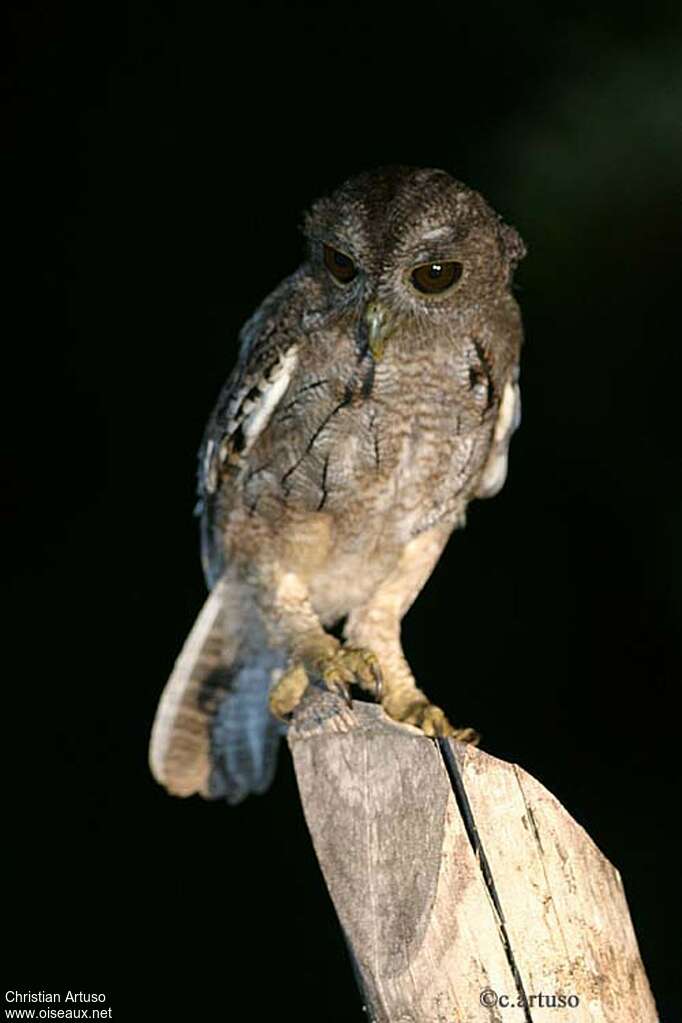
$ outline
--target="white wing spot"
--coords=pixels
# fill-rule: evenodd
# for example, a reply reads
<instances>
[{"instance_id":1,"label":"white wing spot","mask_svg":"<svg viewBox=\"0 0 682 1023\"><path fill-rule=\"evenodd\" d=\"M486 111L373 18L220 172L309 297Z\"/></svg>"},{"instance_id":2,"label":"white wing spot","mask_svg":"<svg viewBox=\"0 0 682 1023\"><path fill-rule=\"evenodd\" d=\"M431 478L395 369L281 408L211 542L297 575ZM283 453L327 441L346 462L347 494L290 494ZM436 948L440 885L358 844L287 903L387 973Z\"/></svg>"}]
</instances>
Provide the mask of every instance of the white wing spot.
<instances>
[{"instance_id":1,"label":"white wing spot","mask_svg":"<svg viewBox=\"0 0 682 1023\"><path fill-rule=\"evenodd\" d=\"M521 411L520 390L517 382L518 374L516 374L506 383L495 426L491 450L478 485L477 496L484 498L491 497L498 493L506 480L508 465L508 449L511 436L521 422Z\"/></svg>"},{"instance_id":2,"label":"white wing spot","mask_svg":"<svg viewBox=\"0 0 682 1023\"><path fill-rule=\"evenodd\" d=\"M214 441L210 439L207 444L203 463L204 485L207 493L213 493L216 488L216 473L212 458L215 445Z\"/></svg>"},{"instance_id":3,"label":"white wing spot","mask_svg":"<svg viewBox=\"0 0 682 1023\"><path fill-rule=\"evenodd\" d=\"M297 346L292 346L283 354L270 375L267 387L263 390L259 399L253 403L253 407L243 422L242 427L245 441L244 454L248 451L259 435L267 425L277 405L287 389L298 361Z\"/></svg>"},{"instance_id":4,"label":"white wing spot","mask_svg":"<svg viewBox=\"0 0 682 1023\"><path fill-rule=\"evenodd\" d=\"M210 469L210 465L213 451L215 445L212 439L208 441L204 458L204 473L205 477L208 477Z\"/></svg>"},{"instance_id":5,"label":"white wing spot","mask_svg":"<svg viewBox=\"0 0 682 1023\"><path fill-rule=\"evenodd\" d=\"M508 381L505 387L494 431L494 443L499 443L510 435L515 427L515 420L520 420L520 397L518 385Z\"/></svg>"}]
</instances>

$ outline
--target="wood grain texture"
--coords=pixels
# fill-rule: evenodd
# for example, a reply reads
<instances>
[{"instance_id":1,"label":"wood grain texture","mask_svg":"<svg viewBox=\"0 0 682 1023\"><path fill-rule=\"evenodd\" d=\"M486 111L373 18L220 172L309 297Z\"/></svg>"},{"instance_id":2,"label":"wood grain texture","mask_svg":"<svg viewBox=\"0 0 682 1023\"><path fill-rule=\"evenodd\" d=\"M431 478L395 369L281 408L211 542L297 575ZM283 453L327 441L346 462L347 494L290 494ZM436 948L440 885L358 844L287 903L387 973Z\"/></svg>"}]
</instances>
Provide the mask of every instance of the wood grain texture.
<instances>
[{"instance_id":1,"label":"wood grain texture","mask_svg":"<svg viewBox=\"0 0 682 1023\"><path fill-rule=\"evenodd\" d=\"M656 1012L635 941L619 875L550 793L522 770L460 743L450 742L455 761L417 730L391 722L377 706L356 703L351 712L328 694L315 693L304 698L288 734L304 811L318 859L351 952L369 1018L377 1023L528 1023L593 1021L656 1023ZM564 1008L522 1004L523 996L577 996L580 1002ZM481 993L490 990L505 997L496 1005L481 1003ZM452 769L465 794L453 790ZM467 803L481 844L473 836Z\"/></svg>"},{"instance_id":2,"label":"wood grain texture","mask_svg":"<svg viewBox=\"0 0 682 1023\"><path fill-rule=\"evenodd\" d=\"M658 1017L639 953L620 876L586 833L547 789L516 765L502 762L480 751L452 743L453 750L504 913L510 941L526 993L577 995L580 999L579 1007L532 1006L533 1023L606 1023L611 1021L649 1023Z\"/></svg>"}]
</instances>

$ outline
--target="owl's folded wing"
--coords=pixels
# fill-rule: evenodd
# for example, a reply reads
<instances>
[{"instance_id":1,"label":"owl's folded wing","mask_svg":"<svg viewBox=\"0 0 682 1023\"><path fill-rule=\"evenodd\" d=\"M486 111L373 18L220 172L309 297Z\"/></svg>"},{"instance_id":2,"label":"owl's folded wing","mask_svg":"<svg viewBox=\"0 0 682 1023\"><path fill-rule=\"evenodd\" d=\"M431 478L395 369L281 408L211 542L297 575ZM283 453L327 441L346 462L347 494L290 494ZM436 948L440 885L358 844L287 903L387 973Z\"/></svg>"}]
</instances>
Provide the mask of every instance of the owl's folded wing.
<instances>
[{"instance_id":1,"label":"owl's folded wing","mask_svg":"<svg viewBox=\"0 0 682 1023\"><path fill-rule=\"evenodd\" d=\"M238 364L222 389L206 427L198 455L198 502L194 513L201 517L202 564L209 587L213 586L223 573L222 546L214 534L216 497L231 468L243 462L252 446L266 427L287 389L297 365L300 337L292 324L282 322L281 293L291 289L295 275L282 283L267 299L241 332Z\"/></svg>"}]
</instances>

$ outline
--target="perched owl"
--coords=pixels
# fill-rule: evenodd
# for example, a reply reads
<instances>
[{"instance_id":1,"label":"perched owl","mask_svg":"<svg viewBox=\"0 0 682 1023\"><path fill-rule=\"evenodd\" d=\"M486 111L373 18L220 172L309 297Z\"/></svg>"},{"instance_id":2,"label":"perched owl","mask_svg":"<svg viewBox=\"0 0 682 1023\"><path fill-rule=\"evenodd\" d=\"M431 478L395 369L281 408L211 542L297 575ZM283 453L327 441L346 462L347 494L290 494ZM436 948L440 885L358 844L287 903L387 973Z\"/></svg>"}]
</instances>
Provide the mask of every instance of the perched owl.
<instances>
[{"instance_id":1,"label":"perched owl","mask_svg":"<svg viewBox=\"0 0 682 1023\"><path fill-rule=\"evenodd\" d=\"M223 796L232 804L270 785L284 722L312 681L348 698L351 683L375 693L387 714L428 734L475 740L472 729L454 729L416 684L400 645L401 620L431 573L453 529L463 524L468 501L497 493L506 478L508 442L520 419L518 364L522 335L520 314L511 289L514 266L524 255L523 242L476 193L441 170L395 167L359 175L313 206L305 219L307 260L266 299L242 330L239 358L207 425L198 461L203 566L210 591L161 697L153 729L150 754L152 773L172 794ZM326 630L343 620L343 642Z\"/></svg>"}]
</instances>

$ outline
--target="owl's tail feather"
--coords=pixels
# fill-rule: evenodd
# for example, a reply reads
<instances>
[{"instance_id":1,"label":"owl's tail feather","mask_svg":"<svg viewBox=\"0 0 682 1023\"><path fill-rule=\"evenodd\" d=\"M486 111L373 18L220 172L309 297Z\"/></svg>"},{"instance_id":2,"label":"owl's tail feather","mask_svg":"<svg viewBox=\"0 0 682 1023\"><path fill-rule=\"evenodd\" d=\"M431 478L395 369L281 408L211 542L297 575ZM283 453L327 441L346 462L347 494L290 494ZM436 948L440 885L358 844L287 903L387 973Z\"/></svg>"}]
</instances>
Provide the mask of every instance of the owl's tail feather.
<instances>
[{"instance_id":1,"label":"owl's tail feather","mask_svg":"<svg viewBox=\"0 0 682 1023\"><path fill-rule=\"evenodd\" d=\"M150 767L155 779L174 795L187 796L198 793L207 798L225 798L235 805L251 793L262 793L269 787L275 770L279 740L284 727L269 713L267 700L273 674L284 668L284 654L269 647L257 615L240 588L222 578L211 591L183 647L161 697L153 726L150 747Z\"/></svg>"}]
</instances>

